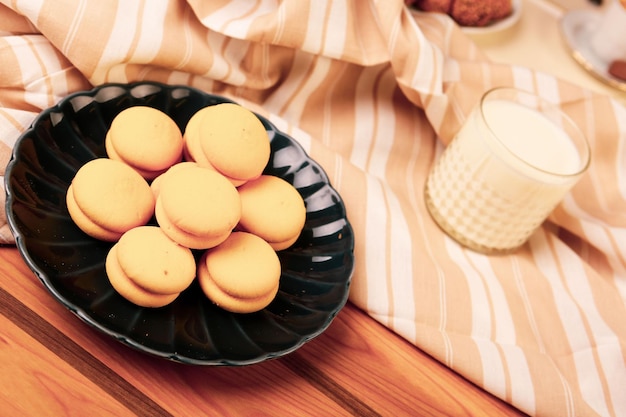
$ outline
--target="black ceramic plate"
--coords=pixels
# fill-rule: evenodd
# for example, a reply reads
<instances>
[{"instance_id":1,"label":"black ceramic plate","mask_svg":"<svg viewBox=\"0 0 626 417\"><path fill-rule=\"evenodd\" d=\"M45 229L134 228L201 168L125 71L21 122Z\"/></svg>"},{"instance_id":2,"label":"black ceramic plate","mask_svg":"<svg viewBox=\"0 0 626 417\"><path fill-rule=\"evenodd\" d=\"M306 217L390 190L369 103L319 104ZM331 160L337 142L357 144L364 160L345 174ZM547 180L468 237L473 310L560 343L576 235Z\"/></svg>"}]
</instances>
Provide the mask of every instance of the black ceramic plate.
<instances>
[{"instance_id":1,"label":"black ceramic plate","mask_svg":"<svg viewBox=\"0 0 626 417\"><path fill-rule=\"evenodd\" d=\"M307 208L306 224L298 241L289 249L279 252L282 269L279 293L268 307L254 314L233 314L216 307L203 294L195 282L170 305L159 309L141 308L123 299L111 287L105 274L104 261L111 244L90 238L76 227L69 216L65 202L65 193L76 171L89 160L105 156L104 138L111 121L121 110L134 105L150 105L169 114L183 130L190 117L200 108L230 100L183 86L170 86L154 83L110 84L69 96L40 115L16 143L5 177L8 222L15 236L18 248L26 262L55 298L90 325L128 345L154 355L189 364L220 365L242 365L255 363L289 353L325 330L346 302L354 263L353 254L354 239L341 197L331 186L325 173L292 138L277 130L268 120L259 116L270 136L272 155L264 173L278 176L293 184L303 197Z\"/></svg>"}]
</instances>

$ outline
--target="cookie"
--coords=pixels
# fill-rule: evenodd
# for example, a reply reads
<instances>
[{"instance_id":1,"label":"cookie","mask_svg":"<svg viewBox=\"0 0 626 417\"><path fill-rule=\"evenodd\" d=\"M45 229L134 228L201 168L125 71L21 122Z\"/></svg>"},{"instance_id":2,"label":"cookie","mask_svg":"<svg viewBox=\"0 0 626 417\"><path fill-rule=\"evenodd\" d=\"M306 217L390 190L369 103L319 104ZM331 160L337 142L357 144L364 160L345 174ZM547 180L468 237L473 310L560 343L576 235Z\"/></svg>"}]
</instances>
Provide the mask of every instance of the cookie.
<instances>
[{"instance_id":1,"label":"cookie","mask_svg":"<svg viewBox=\"0 0 626 417\"><path fill-rule=\"evenodd\" d=\"M262 239L252 234L244 232L233 232L226 241L214 248L205 251L198 263L197 277L202 290L209 299L218 306L228 311L236 313L250 313L261 310L271 303L278 291L281 271L280 261L275 251Z\"/></svg>"},{"instance_id":2,"label":"cookie","mask_svg":"<svg viewBox=\"0 0 626 417\"><path fill-rule=\"evenodd\" d=\"M114 118L105 138L105 148L109 158L123 161L139 172L145 179L153 179L174 164L182 160L183 150L183 139L181 131L173 120L165 113L157 109L146 106L133 106L122 111Z\"/></svg>"},{"instance_id":3,"label":"cookie","mask_svg":"<svg viewBox=\"0 0 626 417\"><path fill-rule=\"evenodd\" d=\"M250 181L238 188L241 201L242 210L238 229L252 233L264 239L276 250L283 250L292 245L298 239L306 220L306 210L303 199L296 189L288 182L278 177L269 175L263 175L257 179Z\"/></svg>"},{"instance_id":4,"label":"cookie","mask_svg":"<svg viewBox=\"0 0 626 417\"><path fill-rule=\"evenodd\" d=\"M188 162L193 162L204 168L210 169L218 172L203 152L201 145L201 132L200 127L202 119L205 113L213 111L211 106L200 109L192 116L187 125L183 137L184 144L183 149L183 159ZM246 182L244 180L239 180L227 177L232 184L236 187Z\"/></svg>"},{"instance_id":5,"label":"cookie","mask_svg":"<svg viewBox=\"0 0 626 417\"><path fill-rule=\"evenodd\" d=\"M202 119L205 113L212 111L212 105L201 109L194 113L186 125L183 137L183 160L197 162L200 166L208 168L214 168L204 154L200 145L200 127Z\"/></svg>"},{"instance_id":6,"label":"cookie","mask_svg":"<svg viewBox=\"0 0 626 417\"><path fill-rule=\"evenodd\" d=\"M117 258L117 243L108 252L105 262L105 269L110 283L117 293L132 303L144 307L149 307L153 308L162 307L171 303L178 297L179 293L171 294L158 294L150 292L144 289L131 281L126 275L120 265Z\"/></svg>"},{"instance_id":7,"label":"cookie","mask_svg":"<svg viewBox=\"0 0 626 417\"><path fill-rule=\"evenodd\" d=\"M185 132L185 140L187 152L191 158L202 166L211 167L226 177L236 186L240 185L261 175L269 160L270 154L270 146L269 137L265 128L255 114L239 105L231 103L222 103L201 109L190 120Z\"/></svg>"},{"instance_id":8,"label":"cookie","mask_svg":"<svg viewBox=\"0 0 626 417\"><path fill-rule=\"evenodd\" d=\"M191 250L172 241L158 226L142 226L130 230L123 235L117 243L117 260L125 275L135 284L152 293L163 294L167 295L181 292L189 286L195 277L196 269L195 259Z\"/></svg>"},{"instance_id":9,"label":"cookie","mask_svg":"<svg viewBox=\"0 0 626 417\"><path fill-rule=\"evenodd\" d=\"M183 169L174 170L166 175L160 183L155 210L156 220L163 230L171 239L184 246L194 249L206 249L217 245L225 240L239 221L241 213L241 204L239 195L236 188L223 176L212 170L196 166Z\"/></svg>"},{"instance_id":10,"label":"cookie","mask_svg":"<svg viewBox=\"0 0 626 417\"><path fill-rule=\"evenodd\" d=\"M90 161L83 165L76 173L66 193L66 202L70 216L79 228L92 237L107 241L115 241L125 232L135 227L146 224L150 219L154 212L155 201L148 183L134 170L122 162L105 158L99 158Z\"/></svg>"}]
</instances>

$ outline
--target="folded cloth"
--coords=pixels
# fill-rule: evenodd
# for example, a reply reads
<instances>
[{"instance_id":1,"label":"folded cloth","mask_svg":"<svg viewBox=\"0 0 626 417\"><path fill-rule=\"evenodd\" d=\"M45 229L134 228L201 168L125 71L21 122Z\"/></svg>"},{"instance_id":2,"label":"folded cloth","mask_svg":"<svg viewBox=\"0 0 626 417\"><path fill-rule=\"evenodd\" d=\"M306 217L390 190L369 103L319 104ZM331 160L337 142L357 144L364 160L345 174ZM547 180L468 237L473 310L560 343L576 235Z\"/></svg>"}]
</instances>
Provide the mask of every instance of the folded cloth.
<instances>
[{"instance_id":1,"label":"folded cloth","mask_svg":"<svg viewBox=\"0 0 626 417\"><path fill-rule=\"evenodd\" d=\"M532 416L626 416L626 206L626 109L616 102L555 78L526 68L491 63L447 16L410 11L402 0L164 1L85 2L76 0L3 1L0 10L0 163L6 164L13 143L39 112L70 92L105 83L146 80L189 85L254 106L295 137L324 168L343 197L356 235L356 267L349 299L385 325L476 384ZM485 90L502 84L527 89L555 102L578 121L591 142L593 157L590 169L543 226L520 251L512 255L488 257L463 249L443 234L428 216L422 197L423 183L434 159L453 136ZM0 235L9 244L12 238L5 226Z\"/></svg>"}]
</instances>

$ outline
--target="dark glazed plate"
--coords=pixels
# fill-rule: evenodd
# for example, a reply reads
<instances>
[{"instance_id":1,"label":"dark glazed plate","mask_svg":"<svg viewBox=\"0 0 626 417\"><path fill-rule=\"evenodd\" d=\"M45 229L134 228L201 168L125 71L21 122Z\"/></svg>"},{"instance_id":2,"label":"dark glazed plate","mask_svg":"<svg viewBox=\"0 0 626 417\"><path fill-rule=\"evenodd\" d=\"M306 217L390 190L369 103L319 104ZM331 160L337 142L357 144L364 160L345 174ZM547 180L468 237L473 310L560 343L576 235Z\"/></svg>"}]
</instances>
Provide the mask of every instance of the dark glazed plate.
<instances>
[{"instance_id":1,"label":"dark glazed plate","mask_svg":"<svg viewBox=\"0 0 626 417\"><path fill-rule=\"evenodd\" d=\"M190 117L200 108L230 100L187 87L148 83L110 84L69 96L53 107L41 113L16 143L5 177L8 222L15 236L18 249L29 266L54 297L83 320L97 329L134 348L154 355L189 364L218 365L246 365L287 354L324 331L346 302L354 263L353 252L354 238L341 197L332 187L322 168L307 156L302 147L259 115L270 136L272 155L264 173L278 176L293 184L303 197L307 208L306 224L298 241L289 249L279 252L282 269L279 294L267 308L255 314L233 314L214 306L202 293L196 281L169 306L157 309L140 308L118 295L109 284L103 263L111 244L93 239L78 229L69 216L65 202L65 193L76 171L89 160L105 156L104 138L111 121L121 110L134 105L150 105L169 114L183 130Z\"/></svg>"}]
</instances>

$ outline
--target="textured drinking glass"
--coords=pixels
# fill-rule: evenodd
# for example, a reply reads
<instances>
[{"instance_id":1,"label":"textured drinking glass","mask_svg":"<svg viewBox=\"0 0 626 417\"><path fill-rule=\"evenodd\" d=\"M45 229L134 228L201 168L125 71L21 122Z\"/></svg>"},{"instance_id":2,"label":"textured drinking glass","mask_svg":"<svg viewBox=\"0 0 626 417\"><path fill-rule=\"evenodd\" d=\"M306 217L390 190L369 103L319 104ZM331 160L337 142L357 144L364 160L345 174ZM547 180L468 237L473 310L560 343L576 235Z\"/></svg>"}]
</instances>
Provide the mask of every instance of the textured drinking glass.
<instances>
[{"instance_id":1,"label":"textured drinking glass","mask_svg":"<svg viewBox=\"0 0 626 417\"><path fill-rule=\"evenodd\" d=\"M447 147L429 174L424 190L426 206L436 223L451 237L465 246L482 253L509 253L523 245L533 232L544 221L586 170L590 160L590 149L585 137L573 121L555 106L530 93L512 88L497 88L487 92L456 136Z\"/></svg>"}]
</instances>

